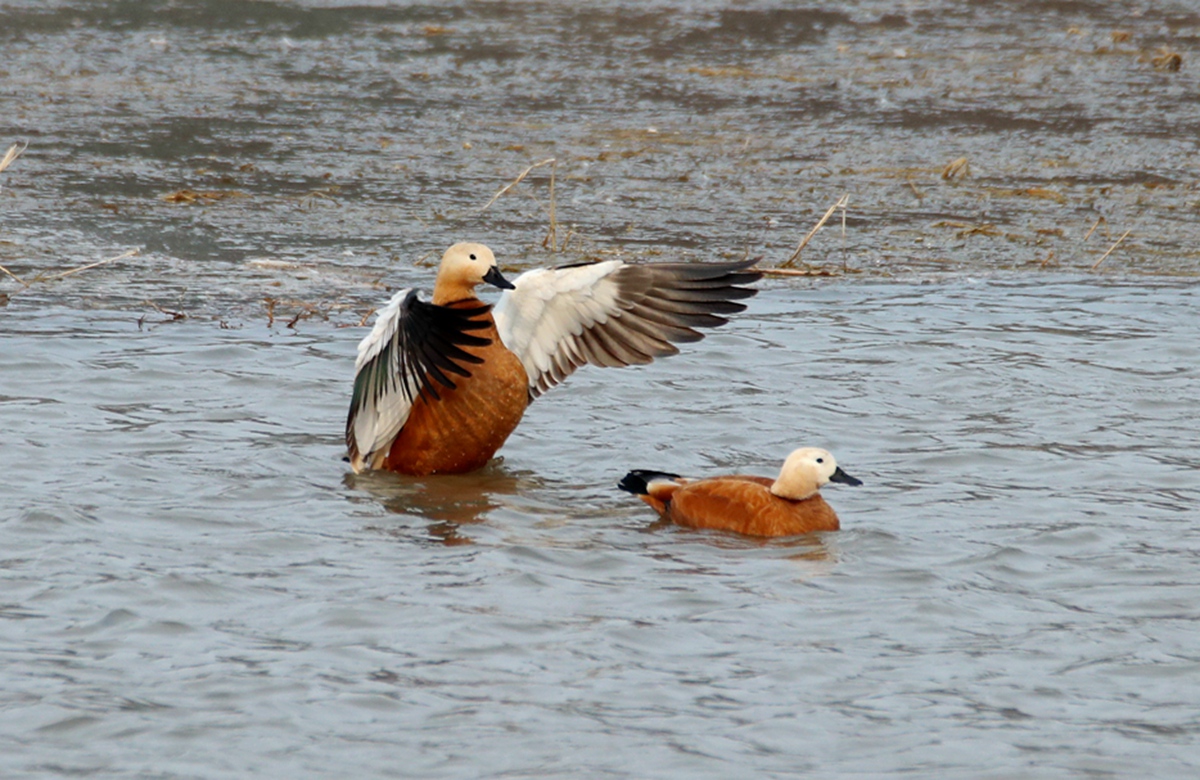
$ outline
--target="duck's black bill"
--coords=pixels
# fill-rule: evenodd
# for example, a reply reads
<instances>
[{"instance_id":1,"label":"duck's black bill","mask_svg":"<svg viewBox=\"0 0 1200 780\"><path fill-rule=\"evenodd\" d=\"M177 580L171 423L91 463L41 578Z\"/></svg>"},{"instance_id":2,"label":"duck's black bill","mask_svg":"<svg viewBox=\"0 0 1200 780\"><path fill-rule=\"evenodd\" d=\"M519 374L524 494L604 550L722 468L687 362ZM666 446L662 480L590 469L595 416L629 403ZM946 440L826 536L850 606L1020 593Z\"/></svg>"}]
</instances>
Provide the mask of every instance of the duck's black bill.
<instances>
[{"instance_id":1,"label":"duck's black bill","mask_svg":"<svg viewBox=\"0 0 1200 780\"><path fill-rule=\"evenodd\" d=\"M501 289L515 289L515 286L503 277L498 267L492 266L483 277L483 281Z\"/></svg>"},{"instance_id":2,"label":"duck's black bill","mask_svg":"<svg viewBox=\"0 0 1200 780\"><path fill-rule=\"evenodd\" d=\"M839 467L837 467L831 476L829 481L845 484L852 486L859 486L863 484L861 480L849 475Z\"/></svg>"}]
</instances>

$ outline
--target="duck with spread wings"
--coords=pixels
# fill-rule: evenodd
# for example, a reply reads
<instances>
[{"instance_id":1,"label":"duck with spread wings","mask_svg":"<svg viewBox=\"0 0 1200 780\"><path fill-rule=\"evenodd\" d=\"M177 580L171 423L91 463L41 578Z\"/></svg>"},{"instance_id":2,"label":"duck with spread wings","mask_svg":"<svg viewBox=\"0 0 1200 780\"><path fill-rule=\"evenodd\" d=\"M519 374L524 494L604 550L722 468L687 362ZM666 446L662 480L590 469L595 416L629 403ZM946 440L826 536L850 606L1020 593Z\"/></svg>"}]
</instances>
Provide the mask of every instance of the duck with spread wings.
<instances>
[{"instance_id":1,"label":"duck with spread wings","mask_svg":"<svg viewBox=\"0 0 1200 780\"><path fill-rule=\"evenodd\" d=\"M460 243L448 248L441 261L430 302L422 301L414 289L400 290L377 315L372 332L359 344L353 395L345 431L349 460L356 473L380 468L412 475L470 472L484 466L512 433L531 401L586 363L607 367L644 364L679 351L673 344L701 340L698 328L724 325L726 316L746 308L739 302L757 291L743 286L760 278L751 261L717 263L628 263L618 260L530 270L509 283L499 271L492 251L482 244ZM486 282L504 290L494 309L476 297L475 286Z\"/></svg>"}]
</instances>

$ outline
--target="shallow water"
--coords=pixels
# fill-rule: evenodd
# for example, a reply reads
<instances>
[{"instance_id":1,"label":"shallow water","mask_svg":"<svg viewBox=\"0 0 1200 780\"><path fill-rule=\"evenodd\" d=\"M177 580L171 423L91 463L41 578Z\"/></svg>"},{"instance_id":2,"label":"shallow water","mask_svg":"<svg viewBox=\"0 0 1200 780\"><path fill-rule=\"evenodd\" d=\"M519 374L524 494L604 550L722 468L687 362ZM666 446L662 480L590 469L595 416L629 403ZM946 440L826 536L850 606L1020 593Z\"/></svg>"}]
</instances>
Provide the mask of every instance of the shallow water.
<instances>
[{"instance_id":1,"label":"shallow water","mask_svg":"<svg viewBox=\"0 0 1200 780\"><path fill-rule=\"evenodd\" d=\"M550 166L543 166L485 211L488 200L530 165L555 158L555 242L573 255L762 255L768 263L781 262L828 207L849 195L844 238L839 216L808 246L804 262L871 275L1015 269L1036 273L1090 269L1125 231L1132 231L1097 270L1105 274L1197 274L1195 223L1200 203L1200 88L1191 74L1200 39L1200 12L1188 1L1135 8L1091 2L861 2L835 12L760 3L512 3L448 2L430 6L212 1L149 9L139 3L11 2L1 4L0 139L30 142L23 158L3 174L1 263L23 278L82 265L140 246L141 256L75 279L77 293L131 306L147 299L177 311L261 314L263 297L365 311L379 296L369 285L468 236L487 239L507 262L546 262ZM1166 47L1183 57L1180 72L1156 70L1152 61ZM967 174L942 179L944 166L964 156ZM184 189L207 196L189 204L163 199Z\"/></svg>"},{"instance_id":2,"label":"shallow water","mask_svg":"<svg viewBox=\"0 0 1200 780\"><path fill-rule=\"evenodd\" d=\"M29 139L29 149L0 175L0 266L0 345L0 775L142 778L317 777L879 777L1193 776L1199 764L1197 442L1200 435L1195 214L1200 107L1192 68L1200 17L1184 2L1131 10L1090 3L858 3L843 12L709 3L447 3L431 5L206 2L148 10L140 3L4 2L0 5L0 141ZM783 259L830 204L848 192L850 209L814 238L802 260L834 277L766 280L745 314L670 360L623 371L584 369L536 403L495 464L475 475L422 479L348 474L340 443L360 320L395 287L431 283L430 261L454 239L486 240L508 268L601 256ZM614 482L630 467L770 473L794 445L827 445L865 486L827 488L844 530L818 537L765 542L661 526ZM549 165L480 210L527 166L554 156L558 253L547 250ZM1152 67L1161 45L1182 53L1180 73ZM136 248L141 253L55 280L56 274ZM942 166L968 156L970 176L944 181ZM188 205L163 198L184 188L212 196ZM1128 229L1132 233L1094 271L1091 265Z\"/></svg>"},{"instance_id":3,"label":"shallow water","mask_svg":"<svg viewBox=\"0 0 1200 780\"><path fill-rule=\"evenodd\" d=\"M347 476L338 440L356 331L317 324L302 331L176 322L139 330L134 315L11 305L4 313L5 553L3 773L181 777L291 775L529 776L875 775L898 770L941 776L1187 774L1197 766L1194 629L1200 597L1197 465L1197 294L1191 286L958 281L938 285L830 282L802 288L768 284L747 315L680 356L640 370L586 370L536 404L497 464L481 475L423 479ZM794 443L825 443L866 486L826 489L845 530L819 538L762 542L653 526L648 511L613 485L628 466L769 471Z\"/></svg>"}]
</instances>

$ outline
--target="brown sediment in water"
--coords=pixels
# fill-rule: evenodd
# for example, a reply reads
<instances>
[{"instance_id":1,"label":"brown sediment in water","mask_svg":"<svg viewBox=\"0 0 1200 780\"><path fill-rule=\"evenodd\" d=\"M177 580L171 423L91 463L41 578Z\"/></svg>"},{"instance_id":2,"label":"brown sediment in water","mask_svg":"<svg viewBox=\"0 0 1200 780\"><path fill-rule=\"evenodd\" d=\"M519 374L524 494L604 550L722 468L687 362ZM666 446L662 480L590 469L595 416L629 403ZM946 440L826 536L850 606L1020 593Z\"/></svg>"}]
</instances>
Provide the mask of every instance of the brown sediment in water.
<instances>
[{"instance_id":1,"label":"brown sediment in water","mask_svg":"<svg viewBox=\"0 0 1200 780\"><path fill-rule=\"evenodd\" d=\"M257 319L263 300L354 300L353 321L378 298L380 280L403 287L427 280L422 259L463 238L486 240L511 269L608 257L699 260L751 256L802 274L891 279L925 275L1071 273L1194 277L1200 267L1193 217L1200 202L1193 130L1200 119L1200 89L1185 77L1196 15L1152 8L1129 14L1064 5L1053 14L1031 16L1007 4L968 7L950 3L906 10L868 1L844 11L691 5L674 9L517 4L504 9L465 1L433 18L408 8L364 8L335 18L318 9L270 7L234 26L163 13L153 35L118 36L117 28L144 32L149 21L120 7L97 13L82 28L69 10L11 10L7 27L26 31L6 49L12 89L33 96L14 105L14 130L32 143L4 173L0 284L11 297L22 281L63 268L62 257L109 257L126 245L143 248L138 264L113 263L54 289L54 294L117 307L190 296L183 310ZM1100 216L1127 237L1111 254L1082 237ZM838 230L826 223L794 259L797 242L844 195ZM87 67L69 68L50 54L74 51Z\"/></svg>"}]
</instances>

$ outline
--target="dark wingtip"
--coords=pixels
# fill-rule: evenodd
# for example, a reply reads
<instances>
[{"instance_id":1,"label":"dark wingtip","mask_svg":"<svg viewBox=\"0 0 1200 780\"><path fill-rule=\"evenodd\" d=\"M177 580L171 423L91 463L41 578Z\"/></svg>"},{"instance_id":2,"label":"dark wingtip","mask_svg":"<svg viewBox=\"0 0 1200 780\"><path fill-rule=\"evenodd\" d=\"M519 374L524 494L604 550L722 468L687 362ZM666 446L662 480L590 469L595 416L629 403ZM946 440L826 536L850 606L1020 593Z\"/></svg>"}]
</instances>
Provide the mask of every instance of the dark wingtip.
<instances>
[{"instance_id":1,"label":"dark wingtip","mask_svg":"<svg viewBox=\"0 0 1200 780\"><path fill-rule=\"evenodd\" d=\"M852 486L859 486L864 483L860 480L848 474L839 467L837 467L830 479L831 482L835 482Z\"/></svg>"}]
</instances>

